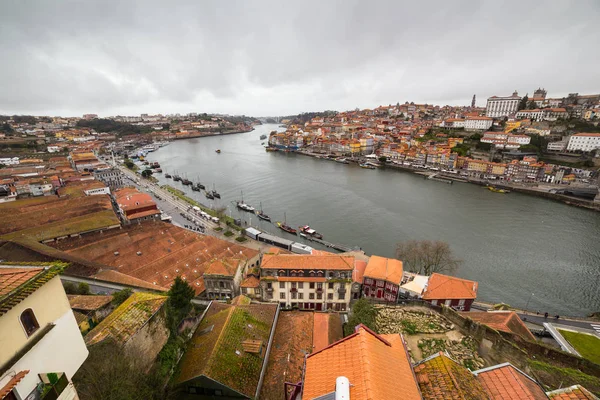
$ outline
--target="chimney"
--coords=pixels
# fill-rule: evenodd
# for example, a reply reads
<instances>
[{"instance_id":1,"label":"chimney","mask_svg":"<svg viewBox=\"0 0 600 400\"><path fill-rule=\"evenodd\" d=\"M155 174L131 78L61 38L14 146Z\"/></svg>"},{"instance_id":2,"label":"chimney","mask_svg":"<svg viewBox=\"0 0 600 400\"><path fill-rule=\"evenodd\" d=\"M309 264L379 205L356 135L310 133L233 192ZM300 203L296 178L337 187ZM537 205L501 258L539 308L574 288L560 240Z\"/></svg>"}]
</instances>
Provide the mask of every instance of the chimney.
<instances>
[{"instance_id":1,"label":"chimney","mask_svg":"<svg viewBox=\"0 0 600 400\"><path fill-rule=\"evenodd\" d=\"M344 377L345 376L341 376L337 378L336 379L335 400L350 400L350 394L349 390L350 384L348 378Z\"/></svg>"}]
</instances>

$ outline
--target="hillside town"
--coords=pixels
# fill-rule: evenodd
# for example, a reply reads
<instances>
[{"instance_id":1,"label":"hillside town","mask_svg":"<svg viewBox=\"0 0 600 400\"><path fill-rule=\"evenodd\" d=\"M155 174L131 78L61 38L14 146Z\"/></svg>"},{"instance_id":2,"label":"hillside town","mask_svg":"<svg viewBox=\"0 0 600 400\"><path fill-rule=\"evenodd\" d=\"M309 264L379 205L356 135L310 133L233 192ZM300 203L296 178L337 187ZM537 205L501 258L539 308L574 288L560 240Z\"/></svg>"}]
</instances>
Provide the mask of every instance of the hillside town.
<instances>
[{"instance_id":1,"label":"hillside town","mask_svg":"<svg viewBox=\"0 0 600 400\"><path fill-rule=\"evenodd\" d=\"M214 398L241 399L597 399L600 392L600 361L598 351L579 346L578 336L600 340L600 323L478 301L479 282L452 275L451 269L415 270L412 260L385 257L355 249L320 250L265 234L155 183L159 164L141 168L140 156L178 139L247 132L260 122L257 118L201 114L102 118L90 113L81 118L2 116L0 144L0 303L0 394L2 399L96 399L135 386L149 398L203 399ZM597 188L600 133L587 133L581 126L600 132L600 95L548 98L542 88L531 96L489 97L486 107L457 107L407 103L283 120L286 131L269 135L267 151L291 152L378 168L398 168L435 178L480 183L495 189L546 185L557 194L589 206L598 202ZM170 203L189 224L175 223L162 204ZM128 383L107 378L116 374L130 377ZM113 354L109 365L104 354Z\"/></svg>"}]
</instances>

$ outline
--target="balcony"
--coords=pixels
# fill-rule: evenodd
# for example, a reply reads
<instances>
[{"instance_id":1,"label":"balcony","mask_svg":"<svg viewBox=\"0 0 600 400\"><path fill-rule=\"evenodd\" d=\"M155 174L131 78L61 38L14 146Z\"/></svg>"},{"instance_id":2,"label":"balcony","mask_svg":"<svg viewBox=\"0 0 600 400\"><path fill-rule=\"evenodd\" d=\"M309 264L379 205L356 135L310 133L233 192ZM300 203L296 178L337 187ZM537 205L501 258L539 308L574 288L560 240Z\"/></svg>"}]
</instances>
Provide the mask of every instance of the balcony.
<instances>
[{"instance_id":1,"label":"balcony","mask_svg":"<svg viewBox=\"0 0 600 400\"><path fill-rule=\"evenodd\" d=\"M40 396L40 400L48 400L69 399L76 398L72 395L71 390L67 390L70 386L65 373L48 373L46 374L40 374L40 378L44 384L41 388Z\"/></svg>"},{"instance_id":2,"label":"balcony","mask_svg":"<svg viewBox=\"0 0 600 400\"><path fill-rule=\"evenodd\" d=\"M323 293L323 288L317 288L316 291L318 293Z\"/></svg>"},{"instance_id":3,"label":"balcony","mask_svg":"<svg viewBox=\"0 0 600 400\"><path fill-rule=\"evenodd\" d=\"M298 289L297 291L297 288L291 288L290 291L292 293L297 293Z\"/></svg>"}]
</instances>

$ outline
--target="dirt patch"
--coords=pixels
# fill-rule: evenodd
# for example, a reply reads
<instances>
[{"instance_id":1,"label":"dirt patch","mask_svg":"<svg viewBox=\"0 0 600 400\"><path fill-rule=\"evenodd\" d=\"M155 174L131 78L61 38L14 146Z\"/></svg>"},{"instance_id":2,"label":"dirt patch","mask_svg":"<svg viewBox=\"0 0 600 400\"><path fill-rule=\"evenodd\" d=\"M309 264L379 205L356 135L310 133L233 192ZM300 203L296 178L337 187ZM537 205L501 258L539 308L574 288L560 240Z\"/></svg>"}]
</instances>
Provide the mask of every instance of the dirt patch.
<instances>
[{"instance_id":1,"label":"dirt patch","mask_svg":"<svg viewBox=\"0 0 600 400\"><path fill-rule=\"evenodd\" d=\"M313 340L313 313L296 311L282 311L279 316L274 339L261 392L261 399L270 400L278 400L285 398L284 387L284 382L298 383L301 379L305 355L312 352Z\"/></svg>"}]
</instances>

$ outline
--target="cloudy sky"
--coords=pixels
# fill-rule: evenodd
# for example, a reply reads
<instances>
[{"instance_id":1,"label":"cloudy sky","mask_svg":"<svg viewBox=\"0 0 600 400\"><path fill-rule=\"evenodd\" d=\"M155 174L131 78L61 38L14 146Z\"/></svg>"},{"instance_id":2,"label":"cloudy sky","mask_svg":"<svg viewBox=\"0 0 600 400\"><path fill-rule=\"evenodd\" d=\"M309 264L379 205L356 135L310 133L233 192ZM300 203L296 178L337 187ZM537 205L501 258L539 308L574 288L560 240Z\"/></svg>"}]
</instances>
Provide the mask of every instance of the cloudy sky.
<instances>
[{"instance_id":1,"label":"cloudy sky","mask_svg":"<svg viewBox=\"0 0 600 400\"><path fill-rule=\"evenodd\" d=\"M552 97L561 97L571 92L600 93L600 1L576 1L464 1L258 1L91 1L1 0L0 5L0 114L75 115L92 112L101 115L134 115L142 113L213 112L259 116L288 114L329 109L342 110L408 101L441 104L468 104L475 93L481 107L489 95L507 95L516 89L523 94L544 86Z\"/></svg>"}]
</instances>

